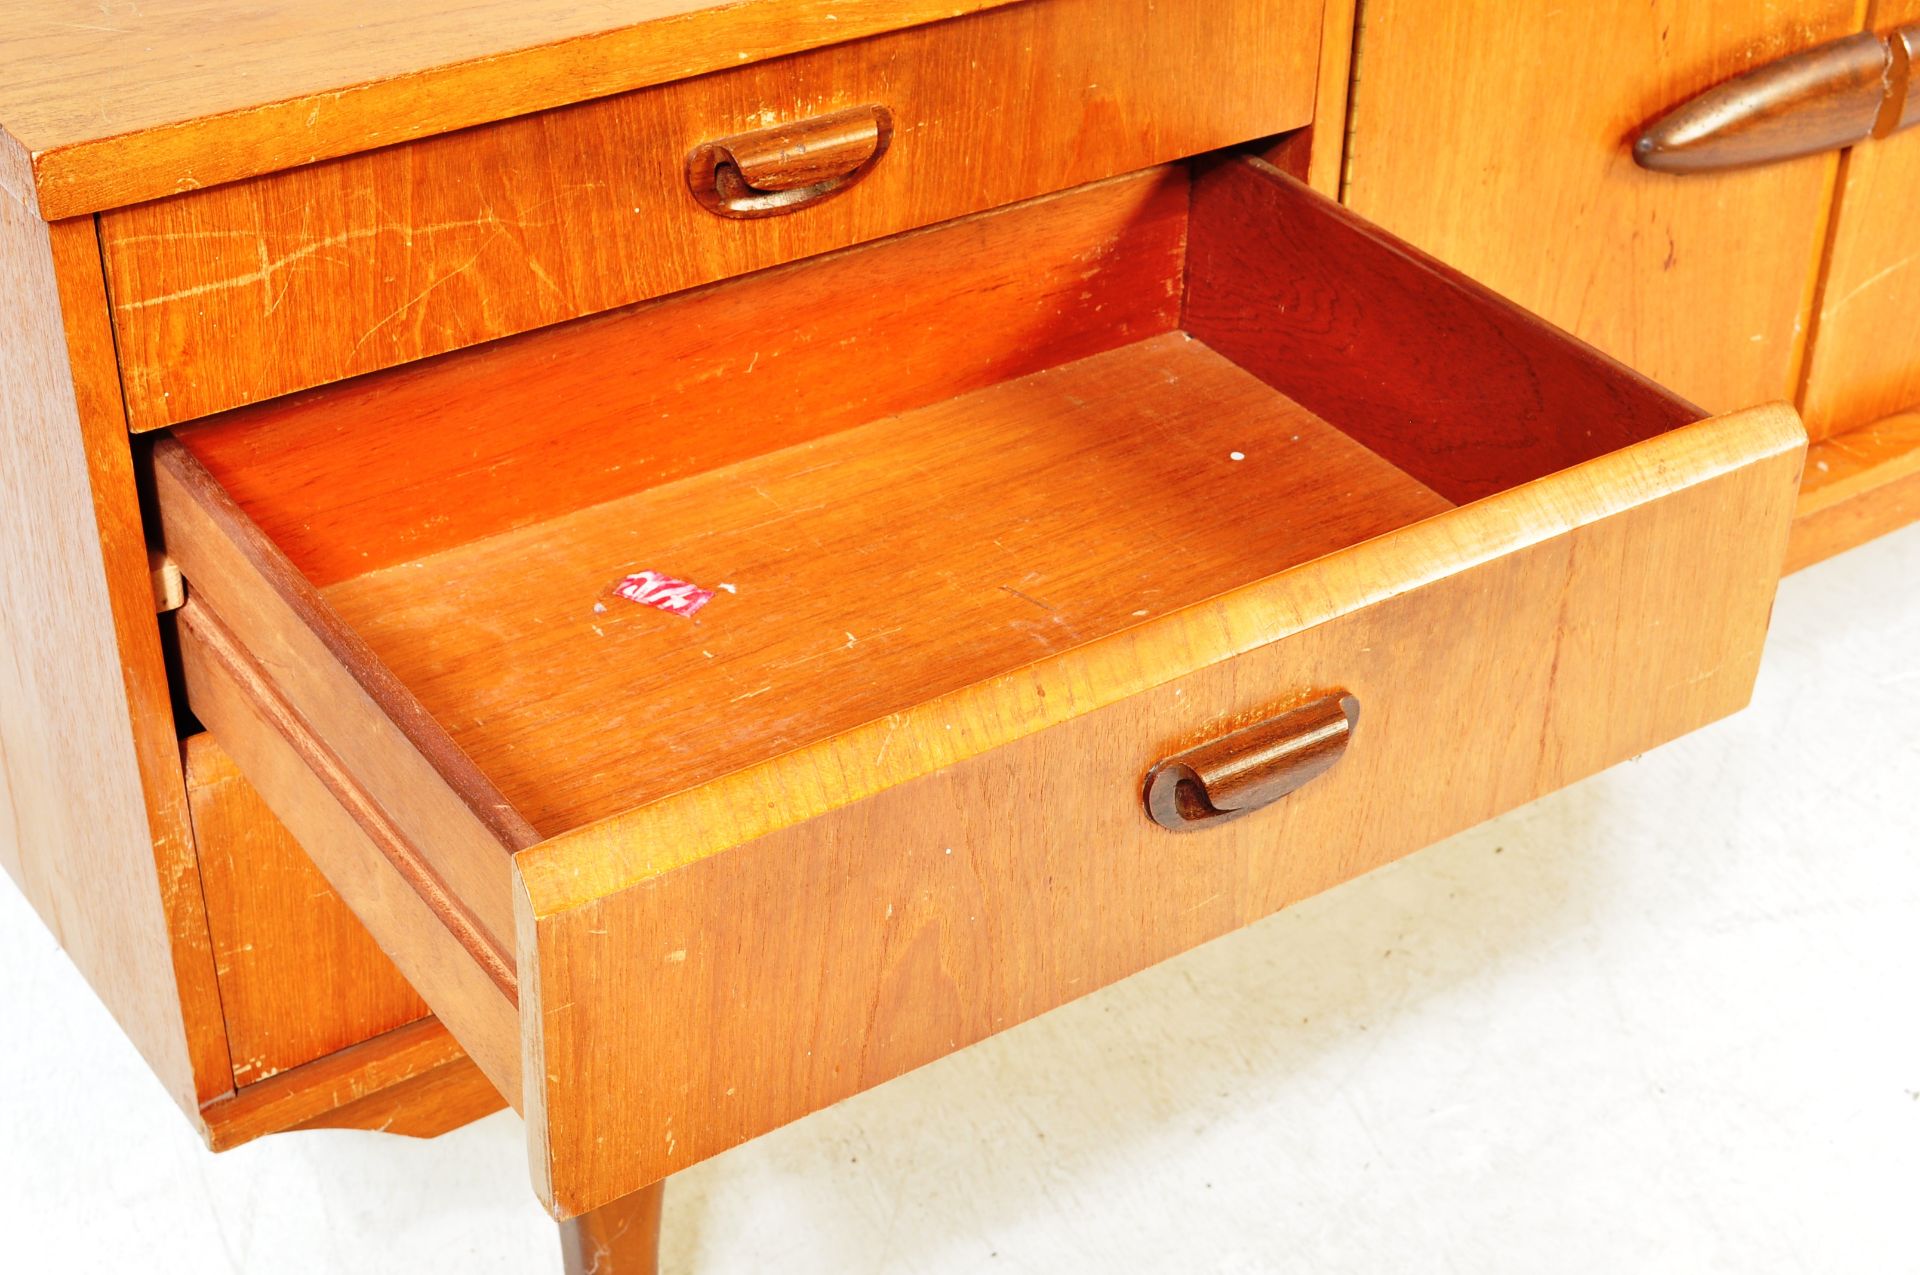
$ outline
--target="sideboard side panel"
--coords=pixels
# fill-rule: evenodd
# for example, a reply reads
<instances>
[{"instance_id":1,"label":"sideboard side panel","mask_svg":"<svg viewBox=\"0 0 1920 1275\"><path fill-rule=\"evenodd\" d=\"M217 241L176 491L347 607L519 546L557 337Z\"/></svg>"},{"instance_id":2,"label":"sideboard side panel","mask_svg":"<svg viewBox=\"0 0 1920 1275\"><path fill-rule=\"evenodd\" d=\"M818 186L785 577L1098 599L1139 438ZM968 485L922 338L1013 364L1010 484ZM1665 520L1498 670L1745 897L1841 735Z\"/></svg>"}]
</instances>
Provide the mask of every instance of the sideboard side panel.
<instances>
[{"instance_id":1,"label":"sideboard side panel","mask_svg":"<svg viewBox=\"0 0 1920 1275\"><path fill-rule=\"evenodd\" d=\"M116 394L93 220L48 224L11 196L0 200L0 472L0 860L180 1105L196 1118L200 1101L231 1089L231 1080L153 604L123 408Z\"/></svg>"}]
</instances>

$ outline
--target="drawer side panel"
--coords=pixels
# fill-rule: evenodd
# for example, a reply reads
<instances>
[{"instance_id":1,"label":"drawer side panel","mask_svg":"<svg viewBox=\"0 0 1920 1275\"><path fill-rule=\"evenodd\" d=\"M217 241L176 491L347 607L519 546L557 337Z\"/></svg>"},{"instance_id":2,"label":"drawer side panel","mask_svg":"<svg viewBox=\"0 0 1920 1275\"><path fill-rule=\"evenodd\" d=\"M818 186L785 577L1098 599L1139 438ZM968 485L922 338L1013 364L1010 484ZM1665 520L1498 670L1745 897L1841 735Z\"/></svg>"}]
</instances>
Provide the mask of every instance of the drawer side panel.
<instances>
[{"instance_id":1,"label":"drawer side panel","mask_svg":"<svg viewBox=\"0 0 1920 1275\"><path fill-rule=\"evenodd\" d=\"M183 623L205 604L234 635L267 686L309 725L336 767L361 797L368 815L399 830L424 871L445 886L453 923L470 933L476 956L490 965L503 985L511 984L512 909L500 863L511 851L533 843L537 836L313 589L176 440L168 438L153 447L155 492L168 554L184 573L190 595Z\"/></svg>"},{"instance_id":2,"label":"drawer side panel","mask_svg":"<svg viewBox=\"0 0 1920 1275\"><path fill-rule=\"evenodd\" d=\"M180 612L182 665L191 706L280 821L295 832L314 865L495 1086L516 1107L520 1093L518 1025L514 1001L446 925L442 914L390 862L360 819L343 804L290 737L284 704L278 714L265 707L275 694L224 626L195 602Z\"/></svg>"}]
</instances>

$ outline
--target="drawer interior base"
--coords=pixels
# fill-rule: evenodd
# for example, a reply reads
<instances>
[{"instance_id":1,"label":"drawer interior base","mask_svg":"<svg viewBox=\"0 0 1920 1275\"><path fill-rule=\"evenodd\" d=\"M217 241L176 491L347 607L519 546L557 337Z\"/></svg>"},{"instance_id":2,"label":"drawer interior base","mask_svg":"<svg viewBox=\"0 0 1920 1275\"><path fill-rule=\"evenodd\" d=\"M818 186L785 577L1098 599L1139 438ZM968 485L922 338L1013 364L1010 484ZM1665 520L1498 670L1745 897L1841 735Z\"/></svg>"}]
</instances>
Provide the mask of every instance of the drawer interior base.
<instances>
[{"instance_id":1,"label":"drawer interior base","mask_svg":"<svg viewBox=\"0 0 1920 1275\"><path fill-rule=\"evenodd\" d=\"M1055 653L1451 507L1444 499L1198 341L1176 332L342 582L326 591L330 602L538 830L556 834ZM614 593L617 582L644 570L699 584L716 596L689 618Z\"/></svg>"}]
</instances>

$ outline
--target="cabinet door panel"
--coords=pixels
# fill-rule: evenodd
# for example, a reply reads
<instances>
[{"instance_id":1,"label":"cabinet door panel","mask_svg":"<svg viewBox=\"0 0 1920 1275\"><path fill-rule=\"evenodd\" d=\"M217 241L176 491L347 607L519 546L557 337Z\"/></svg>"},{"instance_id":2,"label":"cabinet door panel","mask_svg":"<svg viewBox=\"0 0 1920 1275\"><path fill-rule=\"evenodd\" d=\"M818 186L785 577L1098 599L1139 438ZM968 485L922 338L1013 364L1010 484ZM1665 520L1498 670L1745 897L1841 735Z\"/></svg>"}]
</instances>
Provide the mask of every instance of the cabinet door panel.
<instances>
[{"instance_id":1,"label":"cabinet door panel","mask_svg":"<svg viewBox=\"0 0 1920 1275\"><path fill-rule=\"evenodd\" d=\"M1369 0L1362 7L1347 199L1352 208L1712 411L1795 394L1810 298L1837 158L1824 156L1724 175L1676 177L1644 172L1634 165L1627 143L1640 125L1698 91L1760 63L1859 28L1861 0L1603 0L1577 5Z\"/></svg>"},{"instance_id":2,"label":"cabinet door panel","mask_svg":"<svg viewBox=\"0 0 1920 1275\"><path fill-rule=\"evenodd\" d=\"M1920 218L1914 210L1920 188L1920 131L1911 131L1853 148L1844 158L1835 206L1832 247L1814 329L1803 409L1810 433L1817 439L1852 430L1920 404ZM1920 20L1920 0L1876 0L1871 25L1878 31Z\"/></svg>"}]
</instances>

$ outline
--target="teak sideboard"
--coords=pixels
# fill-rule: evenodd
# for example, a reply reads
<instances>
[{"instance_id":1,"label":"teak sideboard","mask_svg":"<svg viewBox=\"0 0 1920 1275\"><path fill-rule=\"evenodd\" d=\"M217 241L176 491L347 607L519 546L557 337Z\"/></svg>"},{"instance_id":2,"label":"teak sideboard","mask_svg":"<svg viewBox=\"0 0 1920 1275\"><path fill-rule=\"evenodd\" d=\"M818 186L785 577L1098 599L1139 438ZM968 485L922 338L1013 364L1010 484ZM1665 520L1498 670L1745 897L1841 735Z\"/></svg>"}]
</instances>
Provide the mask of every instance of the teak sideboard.
<instances>
[{"instance_id":1,"label":"teak sideboard","mask_svg":"<svg viewBox=\"0 0 1920 1275\"><path fill-rule=\"evenodd\" d=\"M1920 17L1897 1L1545 6L1372 0L594 0L355 6L155 0L135 6L4 2L0 56L0 859L212 1148L322 1125L432 1136L509 1104L525 1118L531 1179L574 1270L649 1271L667 1175L1743 707L1751 692L1779 576L1920 515L1920 226L1903 191L1920 179L1920 130L1895 137L1908 62L1896 38L1861 141L1682 175L1637 166L1635 135L1667 110L1781 57ZM1805 139L1795 103L1766 101L1761 125Z\"/></svg>"}]
</instances>

